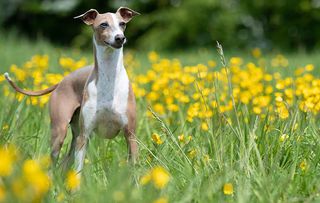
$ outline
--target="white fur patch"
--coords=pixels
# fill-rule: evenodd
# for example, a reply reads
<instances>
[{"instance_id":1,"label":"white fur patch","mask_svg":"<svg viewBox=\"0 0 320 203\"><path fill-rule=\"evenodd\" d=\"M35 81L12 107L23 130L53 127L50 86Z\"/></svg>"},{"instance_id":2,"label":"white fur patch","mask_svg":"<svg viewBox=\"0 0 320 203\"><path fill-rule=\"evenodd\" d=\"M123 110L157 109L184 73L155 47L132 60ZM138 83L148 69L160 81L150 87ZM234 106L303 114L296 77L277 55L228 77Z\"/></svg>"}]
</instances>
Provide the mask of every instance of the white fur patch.
<instances>
[{"instance_id":1,"label":"white fur patch","mask_svg":"<svg viewBox=\"0 0 320 203\"><path fill-rule=\"evenodd\" d=\"M85 159L86 146L83 146L80 150L75 152L75 160L76 172L79 173L80 173L83 167L84 157Z\"/></svg>"},{"instance_id":2,"label":"white fur patch","mask_svg":"<svg viewBox=\"0 0 320 203\"><path fill-rule=\"evenodd\" d=\"M94 44L96 48L98 71L98 77L87 85L88 99L82 109L82 114L85 130L89 135L92 130L96 130L98 134L104 137L109 138L116 136L119 131L129 122L126 114L127 110L127 104L129 89L129 80L125 69L123 65L123 56L122 49L112 49L105 46L99 46L94 39Z\"/></svg>"},{"instance_id":3,"label":"white fur patch","mask_svg":"<svg viewBox=\"0 0 320 203\"><path fill-rule=\"evenodd\" d=\"M118 35L123 35L123 32L120 28L119 22L120 24L120 22L117 16L115 16L117 15L112 13L111 16L113 23L114 27L112 33L112 39L115 39L115 36Z\"/></svg>"},{"instance_id":4,"label":"white fur patch","mask_svg":"<svg viewBox=\"0 0 320 203\"><path fill-rule=\"evenodd\" d=\"M94 128L95 119L96 115L97 107L97 89L94 81L92 81L88 84L87 89L89 96L89 98L85 103L82 108L82 114L84 123L84 128L85 132L84 133L87 138L91 132Z\"/></svg>"}]
</instances>

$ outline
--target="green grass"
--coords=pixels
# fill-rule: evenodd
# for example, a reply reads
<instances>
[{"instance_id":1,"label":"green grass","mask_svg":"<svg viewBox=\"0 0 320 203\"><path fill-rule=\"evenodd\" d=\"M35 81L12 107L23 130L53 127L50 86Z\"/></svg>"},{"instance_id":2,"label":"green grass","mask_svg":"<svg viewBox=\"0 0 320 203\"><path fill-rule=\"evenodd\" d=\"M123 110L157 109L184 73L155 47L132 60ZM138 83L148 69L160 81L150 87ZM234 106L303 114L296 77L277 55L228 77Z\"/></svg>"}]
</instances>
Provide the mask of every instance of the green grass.
<instances>
[{"instance_id":1,"label":"green grass","mask_svg":"<svg viewBox=\"0 0 320 203\"><path fill-rule=\"evenodd\" d=\"M134 166L124 164L126 159L127 150L122 133L113 140L104 140L94 135L90 141L87 156L89 163L84 166L82 185L79 191L72 193L66 192L66 202L117 202L123 196L122 202L151 202L160 197L168 197L170 202L320 202L320 128L319 116L303 113L295 109L291 112L290 118L285 121L277 120L272 123L268 118L264 119L249 114L247 123L243 117L239 118L239 124L229 125L222 116L218 114L211 119L208 133L200 132L196 124L188 124L182 116L149 119L146 115L149 106L143 98L137 98L138 110L137 136L140 144L140 158L138 164ZM9 129L0 131L0 143L13 143L18 146L22 154L27 158L36 158L41 155L50 153L50 123L47 107L43 108L26 105L26 101L19 102L8 99L2 94L0 104L0 126L9 125ZM60 71L53 68L58 66L58 57L64 55L79 58L83 55L90 58L91 52L80 52L69 49L55 47L44 41L30 42L15 36L11 37L6 34L5 38L0 36L0 72L8 71L10 64L20 65L35 54L48 54L50 58L50 65L52 71ZM139 180L149 169L159 164L169 171L171 179L167 187L159 191L150 185L140 186ZM161 53L162 57L177 58L186 64L206 63L210 58L218 61L219 56L215 48L211 50L189 51L178 53ZM320 60L319 53L303 54L286 54L293 68L310 63L320 66ZM64 192L63 177L60 172L53 172L54 184L44 202L56 202L56 194ZM182 133L193 136L193 140L187 147L183 148L177 143L177 136ZM136 51L135 55L141 63L141 72L147 70L150 65L147 61L147 54ZM154 131L164 136L166 141L161 145L152 144L151 135ZM225 196L222 191L223 185L228 182L232 183L235 191L233 196ZM234 53L225 50L227 57L238 55L250 59L250 54L238 52ZM191 149L197 149L196 159L190 159L187 155ZM305 171L300 170L299 165L303 160L307 161L309 168ZM279 136L284 133L289 134L289 139L284 142L279 142ZM64 155L70 143L70 131L62 151ZM211 160L207 163L203 159L204 154L208 154ZM263 130L271 123L273 128L269 131ZM234 113L228 115L234 122L236 117ZM236 110L245 114L245 109L240 108ZM276 54L268 54L266 58L270 58ZM293 130L294 124L298 124L298 128ZM301 141L297 141L299 137L303 137ZM2 83L0 87L8 84Z\"/></svg>"},{"instance_id":2,"label":"green grass","mask_svg":"<svg viewBox=\"0 0 320 203\"><path fill-rule=\"evenodd\" d=\"M76 58L87 57L92 63L93 59L93 54L90 47L85 51L81 51L77 49L73 49L68 47L57 47L42 39L38 39L37 41L30 41L22 37L18 37L18 34L14 32L9 33L0 32L0 71L8 70L11 64L21 65L32 56L36 54L46 54L50 56L50 64L53 70L57 69L58 65L58 58L62 56L68 56ZM215 45L214 43L211 49L206 48L197 50L190 50L175 52L164 52L160 53L161 57L171 59L176 58L188 65L195 65L201 63L206 64L208 60L214 60L219 61L219 58L217 54ZM292 52L290 53L273 52L264 54L265 58L268 60L280 53L285 55L289 62L291 68L295 68L299 66L303 66L310 63L317 65L320 65L320 50L310 53L301 52L303 53ZM124 51L133 53L136 59L141 62L141 70L145 70L149 68L148 56L145 51L140 52L138 47L136 50L126 50ZM226 50L226 58L229 58L233 56L238 56L247 59L252 59L250 52L247 52L235 50ZM315 70L320 74L320 70L319 68Z\"/></svg>"}]
</instances>

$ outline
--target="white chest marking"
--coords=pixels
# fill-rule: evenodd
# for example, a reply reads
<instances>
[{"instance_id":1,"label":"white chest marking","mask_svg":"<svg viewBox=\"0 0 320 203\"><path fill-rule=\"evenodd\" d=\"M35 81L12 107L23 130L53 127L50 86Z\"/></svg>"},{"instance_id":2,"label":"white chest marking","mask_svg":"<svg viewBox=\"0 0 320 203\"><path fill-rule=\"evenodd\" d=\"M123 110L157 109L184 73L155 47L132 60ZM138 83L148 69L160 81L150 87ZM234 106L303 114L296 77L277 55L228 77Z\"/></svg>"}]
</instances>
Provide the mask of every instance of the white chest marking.
<instances>
[{"instance_id":1,"label":"white chest marking","mask_svg":"<svg viewBox=\"0 0 320 203\"><path fill-rule=\"evenodd\" d=\"M98 72L98 76L87 85L88 99L85 103L82 109L82 114L84 122L84 127L89 133L93 130L105 137L110 138L114 137L128 122L128 119L126 114L127 110L127 104L129 89L129 82L128 77L123 65L123 57L122 48L114 50L96 44L94 39L94 44L96 48Z\"/></svg>"}]
</instances>

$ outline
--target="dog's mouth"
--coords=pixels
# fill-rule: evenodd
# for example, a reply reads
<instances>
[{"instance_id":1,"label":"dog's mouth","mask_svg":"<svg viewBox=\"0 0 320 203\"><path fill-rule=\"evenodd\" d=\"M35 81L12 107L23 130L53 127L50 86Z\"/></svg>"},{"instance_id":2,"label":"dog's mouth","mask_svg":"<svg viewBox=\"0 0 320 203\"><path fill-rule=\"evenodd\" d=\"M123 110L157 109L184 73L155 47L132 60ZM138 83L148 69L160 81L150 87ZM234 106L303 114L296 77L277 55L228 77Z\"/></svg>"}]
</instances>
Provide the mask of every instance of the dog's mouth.
<instances>
[{"instance_id":1,"label":"dog's mouth","mask_svg":"<svg viewBox=\"0 0 320 203\"><path fill-rule=\"evenodd\" d=\"M106 44L106 45L116 49L118 49L122 48L125 43L126 42L122 43L110 43L106 41L103 42Z\"/></svg>"}]
</instances>

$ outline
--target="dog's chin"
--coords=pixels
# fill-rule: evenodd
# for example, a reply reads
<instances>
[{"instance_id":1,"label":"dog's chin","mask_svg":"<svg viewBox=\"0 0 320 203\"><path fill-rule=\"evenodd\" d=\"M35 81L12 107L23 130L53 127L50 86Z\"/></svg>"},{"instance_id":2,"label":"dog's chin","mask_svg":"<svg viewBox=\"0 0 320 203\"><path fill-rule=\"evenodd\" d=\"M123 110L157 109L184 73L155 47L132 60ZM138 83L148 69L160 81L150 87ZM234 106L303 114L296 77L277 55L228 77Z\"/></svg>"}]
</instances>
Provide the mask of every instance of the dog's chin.
<instances>
[{"instance_id":1,"label":"dog's chin","mask_svg":"<svg viewBox=\"0 0 320 203\"><path fill-rule=\"evenodd\" d=\"M111 43L106 42L108 41L104 41L106 45L110 47L115 49L119 49L123 47L123 44Z\"/></svg>"}]
</instances>

